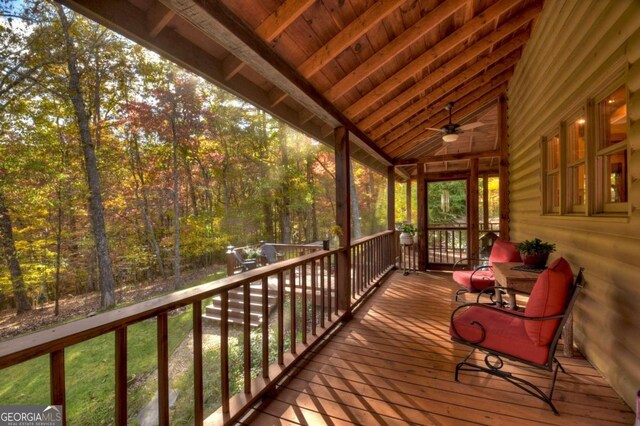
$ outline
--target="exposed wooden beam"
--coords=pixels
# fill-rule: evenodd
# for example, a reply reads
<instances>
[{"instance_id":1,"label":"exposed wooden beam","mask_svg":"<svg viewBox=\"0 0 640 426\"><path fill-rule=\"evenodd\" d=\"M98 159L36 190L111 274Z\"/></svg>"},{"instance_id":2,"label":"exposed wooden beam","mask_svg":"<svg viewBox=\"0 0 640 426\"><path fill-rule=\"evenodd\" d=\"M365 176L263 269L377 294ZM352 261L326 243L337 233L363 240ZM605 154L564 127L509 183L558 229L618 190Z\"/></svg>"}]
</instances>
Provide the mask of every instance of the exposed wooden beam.
<instances>
[{"instance_id":1,"label":"exposed wooden beam","mask_svg":"<svg viewBox=\"0 0 640 426\"><path fill-rule=\"evenodd\" d=\"M301 110L299 113L299 120L300 124L304 124L310 120L314 117L314 114L309 111L305 109L306 110Z\"/></svg>"},{"instance_id":2,"label":"exposed wooden beam","mask_svg":"<svg viewBox=\"0 0 640 426\"><path fill-rule=\"evenodd\" d=\"M223 61L222 64L224 79L227 80L231 79L233 77L243 68L244 64L243 62L230 53Z\"/></svg>"},{"instance_id":3,"label":"exposed wooden beam","mask_svg":"<svg viewBox=\"0 0 640 426\"><path fill-rule=\"evenodd\" d=\"M281 4L275 12L270 15L256 28L255 32L267 42L271 42L279 35L296 19L310 7L316 0L288 0ZM245 63L236 58L232 54L227 58L231 62L222 64L225 69L225 79L230 79L244 68Z\"/></svg>"},{"instance_id":4,"label":"exposed wooden beam","mask_svg":"<svg viewBox=\"0 0 640 426\"><path fill-rule=\"evenodd\" d=\"M427 227L428 215L427 194L425 170L425 164L421 163L418 163L417 168L417 215L418 237L418 251L419 255L418 262L418 269L423 272L427 267Z\"/></svg>"},{"instance_id":5,"label":"exposed wooden beam","mask_svg":"<svg viewBox=\"0 0 640 426\"><path fill-rule=\"evenodd\" d=\"M346 115L353 118L378 101L408 80L424 70L441 56L465 41L470 36L510 7L514 3L509 0L502 0L489 8L471 21L441 41L391 76L352 105L345 110Z\"/></svg>"},{"instance_id":6,"label":"exposed wooden beam","mask_svg":"<svg viewBox=\"0 0 640 426\"><path fill-rule=\"evenodd\" d=\"M439 67L417 83L391 99L378 109L360 121L361 128L366 129L370 128L385 117L396 111L408 103L415 97L420 95L438 82L464 65L471 61L475 61L480 54L497 42L503 39L524 25L540 12L540 6L535 5L526 9L522 14L516 15L513 19L502 25L497 29L466 49L446 63ZM346 111L348 116L369 102L363 102L356 110L349 107ZM377 101L385 95L378 97L371 97L370 101ZM379 86L386 86L386 82ZM357 101L355 105L361 102Z\"/></svg>"},{"instance_id":7,"label":"exposed wooden beam","mask_svg":"<svg viewBox=\"0 0 640 426\"><path fill-rule=\"evenodd\" d=\"M404 146L411 146L425 140L439 132L425 129L430 128L438 128L447 123L448 119L448 112L441 109L438 113L432 116L426 121L384 147L387 152L394 151L398 148ZM453 121L456 122L460 119L475 111L469 111L468 106L475 103L479 99L483 100L492 96L494 100L500 93L495 95L497 87L504 87L504 81L500 81L498 84L493 86L488 84L479 87L465 96L457 100L457 105L453 115Z\"/></svg>"},{"instance_id":8,"label":"exposed wooden beam","mask_svg":"<svg viewBox=\"0 0 640 426\"><path fill-rule=\"evenodd\" d=\"M156 37L168 24L175 15L175 11L167 7L159 2L155 2L147 12L147 25L150 37Z\"/></svg>"},{"instance_id":9,"label":"exposed wooden beam","mask_svg":"<svg viewBox=\"0 0 640 426\"><path fill-rule=\"evenodd\" d=\"M498 129L500 144L499 183L499 204L500 216L499 223L500 237L508 241L509 239L509 222L510 218L509 203L509 153L508 130L508 108L506 96L502 95L499 99L498 106Z\"/></svg>"},{"instance_id":10,"label":"exposed wooden beam","mask_svg":"<svg viewBox=\"0 0 640 426\"><path fill-rule=\"evenodd\" d=\"M255 32L267 42L271 42L280 34L296 19L306 11L316 0L287 0L279 6L276 11L270 15L256 28Z\"/></svg>"},{"instance_id":11,"label":"exposed wooden beam","mask_svg":"<svg viewBox=\"0 0 640 426\"><path fill-rule=\"evenodd\" d=\"M367 9L364 13L357 18L348 25L319 50L312 55L298 67L298 71L304 76L308 78L318 71L347 48L354 42L365 34L375 25L403 4L403 1L393 0L380 0Z\"/></svg>"},{"instance_id":12,"label":"exposed wooden beam","mask_svg":"<svg viewBox=\"0 0 640 426\"><path fill-rule=\"evenodd\" d=\"M395 166L389 166L387 172L387 230L394 230L396 221L395 214ZM395 258L395 253L392 253L392 258ZM395 246L394 244L391 248L392 252Z\"/></svg>"},{"instance_id":13,"label":"exposed wooden beam","mask_svg":"<svg viewBox=\"0 0 640 426\"><path fill-rule=\"evenodd\" d=\"M479 158L475 158L470 160L470 172L468 194L469 207L468 216L469 221L468 222L470 238L469 239L469 254L471 258L479 258L479 181Z\"/></svg>"},{"instance_id":14,"label":"exposed wooden beam","mask_svg":"<svg viewBox=\"0 0 640 426\"><path fill-rule=\"evenodd\" d=\"M269 91L268 95L271 102L271 106L273 107L277 105L284 100L287 96L287 94L279 88L278 87L274 87Z\"/></svg>"},{"instance_id":15,"label":"exposed wooden beam","mask_svg":"<svg viewBox=\"0 0 640 426\"><path fill-rule=\"evenodd\" d=\"M327 123L334 126L344 125L354 137L353 141L360 144L360 147L386 167L391 164L391 159L365 134L333 104L321 95L314 86L281 57L262 39L227 7L221 0L162 0L176 9L177 13L209 37L254 69L260 70L261 74L303 106Z\"/></svg>"},{"instance_id":16,"label":"exposed wooden beam","mask_svg":"<svg viewBox=\"0 0 640 426\"><path fill-rule=\"evenodd\" d=\"M401 160L396 161L395 166L412 165L419 163L435 163L447 161L465 160L474 159L496 157L500 156L500 150L489 150L491 151L471 152L451 153L447 154L430 156L418 158Z\"/></svg>"},{"instance_id":17,"label":"exposed wooden beam","mask_svg":"<svg viewBox=\"0 0 640 426\"><path fill-rule=\"evenodd\" d=\"M459 9L468 0L454 0L444 2L425 16L412 26L375 53L328 90L324 94L329 100L334 101L389 62L419 39L438 25L445 19Z\"/></svg>"},{"instance_id":18,"label":"exposed wooden beam","mask_svg":"<svg viewBox=\"0 0 640 426\"><path fill-rule=\"evenodd\" d=\"M377 140L396 127L400 126L392 132L394 133L384 137L387 144L389 140L394 139L413 128L417 125L416 121L410 118L425 108L433 112L433 101L446 96L449 101L457 96L449 93L463 84L467 86L472 79L489 65L495 62L496 66L487 71L484 75L490 76L489 79L512 66L520 59L520 53L512 51L520 48L526 41L526 37L521 37L521 43L512 40L491 54L483 57L462 72L457 74L453 77L432 90L429 94L408 106L390 117L370 132L372 139ZM483 84L483 82L474 80L474 84Z\"/></svg>"},{"instance_id":19,"label":"exposed wooden beam","mask_svg":"<svg viewBox=\"0 0 640 426\"><path fill-rule=\"evenodd\" d=\"M453 114L453 120L458 121L472 114L485 105L493 101L503 94L506 88L506 85L500 85L479 98L475 100L462 109ZM428 138L423 135L407 141L403 143L398 143L394 142L393 147L387 147L388 151L395 158L408 153L419 144ZM447 122L444 117L440 122L434 123L427 127L439 127ZM433 131L431 136L436 135Z\"/></svg>"},{"instance_id":20,"label":"exposed wooden beam","mask_svg":"<svg viewBox=\"0 0 640 426\"><path fill-rule=\"evenodd\" d=\"M343 127L339 127L335 129L335 167L336 201L336 225L340 227L342 232L339 237L340 241L340 246L345 248L337 253L336 287L338 308L350 313L351 306L350 299L351 295L350 290L350 271L351 267L350 256L351 228L351 211L349 138L348 130Z\"/></svg>"}]
</instances>

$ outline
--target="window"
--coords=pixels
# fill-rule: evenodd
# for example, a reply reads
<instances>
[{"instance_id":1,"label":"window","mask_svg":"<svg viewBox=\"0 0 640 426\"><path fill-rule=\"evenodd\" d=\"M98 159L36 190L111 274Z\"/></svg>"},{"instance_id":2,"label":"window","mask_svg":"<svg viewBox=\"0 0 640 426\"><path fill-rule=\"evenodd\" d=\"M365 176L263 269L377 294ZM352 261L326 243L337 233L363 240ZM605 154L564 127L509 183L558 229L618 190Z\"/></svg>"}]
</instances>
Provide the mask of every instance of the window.
<instances>
[{"instance_id":1,"label":"window","mask_svg":"<svg viewBox=\"0 0 640 426\"><path fill-rule=\"evenodd\" d=\"M546 139L545 179L546 195L546 213L560 213L560 207L560 138L559 134L555 134L555 135Z\"/></svg>"},{"instance_id":2,"label":"window","mask_svg":"<svg viewBox=\"0 0 640 426\"><path fill-rule=\"evenodd\" d=\"M586 116L582 115L570 124L567 129L568 135L567 142L567 183L568 205L570 212L585 212L587 182L586 181L585 147L586 147Z\"/></svg>"},{"instance_id":3,"label":"window","mask_svg":"<svg viewBox=\"0 0 640 426\"><path fill-rule=\"evenodd\" d=\"M624 85L618 85L614 90L612 86L599 97L592 98L584 102L584 106L567 117L567 121L560 121L559 129L542 139L541 151L542 167L543 214L580 214L587 215L628 213L628 142L627 91Z\"/></svg>"},{"instance_id":4,"label":"window","mask_svg":"<svg viewBox=\"0 0 640 426\"><path fill-rule=\"evenodd\" d=\"M597 119L596 144L597 148L596 157L596 165L598 184L598 210L605 212L621 212L626 211L627 193L627 134L628 127L627 118L626 88L623 85L598 102L596 111Z\"/></svg>"}]
</instances>

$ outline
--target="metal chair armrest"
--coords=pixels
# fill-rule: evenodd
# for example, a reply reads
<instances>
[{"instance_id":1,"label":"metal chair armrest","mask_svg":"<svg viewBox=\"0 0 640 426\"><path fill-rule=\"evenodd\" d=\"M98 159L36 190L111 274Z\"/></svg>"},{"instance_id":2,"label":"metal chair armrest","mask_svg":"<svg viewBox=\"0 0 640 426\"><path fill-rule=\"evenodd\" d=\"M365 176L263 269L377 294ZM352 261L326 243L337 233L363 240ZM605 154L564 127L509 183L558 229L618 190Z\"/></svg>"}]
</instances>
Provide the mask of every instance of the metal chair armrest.
<instances>
[{"instance_id":1,"label":"metal chair armrest","mask_svg":"<svg viewBox=\"0 0 640 426\"><path fill-rule=\"evenodd\" d=\"M482 258L464 258L455 262L453 266L453 271L455 271L457 266L461 263L465 262L467 263L472 260L482 261L485 260L485 261L488 259ZM484 266L486 265L480 265L479 267ZM476 268L473 269L476 269L477 267Z\"/></svg>"}]
</instances>

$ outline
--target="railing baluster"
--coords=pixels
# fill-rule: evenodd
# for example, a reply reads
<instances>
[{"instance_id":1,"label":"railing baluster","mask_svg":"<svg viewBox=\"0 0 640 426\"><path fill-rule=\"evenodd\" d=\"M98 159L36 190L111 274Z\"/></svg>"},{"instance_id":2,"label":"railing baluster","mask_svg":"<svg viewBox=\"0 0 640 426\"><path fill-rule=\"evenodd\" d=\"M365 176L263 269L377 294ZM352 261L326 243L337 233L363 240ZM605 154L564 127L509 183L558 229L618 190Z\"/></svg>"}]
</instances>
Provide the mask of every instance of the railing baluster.
<instances>
[{"instance_id":1,"label":"railing baluster","mask_svg":"<svg viewBox=\"0 0 640 426\"><path fill-rule=\"evenodd\" d=\"M164 425L169 424L169 367L168 340L168 317L166 311L157 316L157 348L158 370L158 397L159 419L159 424Z\"/></svg>"},{"instance_id":2,"label":"railing baluster","mask_svg":"<svg viewBox=\"0 0 640 426\"><path fill-rule=\"evenodd\" d=\"M315 259L313 259L311 265L311 272L312 270L311 279L311 288L312 286L311 295L311 304L312 302L311 310L311 314L312 318L311 323L311 332L312 336L316 336L317 312L317 297L316 293L317 285L317 275L318 271L317 267L317 263Z\"/></svg>"},{"instance_id":3,"label":"railing baluster","mask_svg":"<svg viewBox=\"0 0 640 426\"><path fill-rule=\"evenodd\" d=\"M292 354L296 354L296 315L296 294L295 290L296 276L296 268L294 267L290 269L290 308L291 322L290 349Z\"/></svg>"},{"instance_id":4,"label":"railing baluster","mask_svg":"<svg viewBox=\"0 0 640 426\"><path fill-rule=\"evenodd\" d=\"M50 397L51 405L57 405L62 406L62 415L63 425L66 425L66 417L67 411L66 400L65 377L65 371L64 348L50 353Z\"/></svg>"},{"instance_id":5,"label":"railing baluster","mask_svg":"<svg viewBox=\"0 0 640 426\"><path fill-rule=\"evenodd\" d=\"M114 420L116 425L126 425L128 416L127 411L127 328L123 327L115 330L115 416Z\"/></svg>"},{"instance_id":6,"label":"railing baluster","mask_svg":"<svg viewBox=\"0 0 640 426\"><path fill-rule=\"evenodd\" d=\"M328 257L328 263L327 286L327 290L328 294L327 299L327 319L330 323L332 320L332 302L333 304L332 295L332 280L331 278L333 274L332 260L332 256L330 254ZM337 295L337 290L336 293Z\"/></svg>"},{"instance_id":7,"label":"railing baluster","mask_svg":"<svg viewBox=\"0 0 640 426\"><path fill-rule=\"evenodd\" d=\"M245 282L243 286L243 352L244 364L244 393L251 393L251 349L250 340L251 336L250 331L250 322L251 318L250 303L250 282Z\"/></svg>"},{"instance_id":8,"label":"railing baluster","mask_svg":"<svg viewBox=\"0 0 640 426\"><path fill-rule=\"evenodd\" d=\"M223 413L229 413L229 399L230 395L229 388L229 346L228 302L229 296L228 291L223 291L221 294L221 310L220 333L221 342L220 345L221 352L220 356L221 368L221 404Z\"/></svg>"},{"instance_id":9,"label":"railing baluster","mask_svg":"<svg viewBox=\"0 0 640 426\"><path fill-rule=\"evenodd\" d=\"M307 345L307 323L308 319L307 312L307 268L308 264L304 263L301 267L302 273L302 308L301 306L302 312L302 343Z\"/></svg>"},{"instance_id":10,"label":"railing baluster","mask_svg":"<svg viewBox=\"0 0 640 426\"><path fill-rule=\"evenodd\" d=\"M204 398L203 381L203 356L202 333L202 301L199 300L193 303L193 346L194 368L194 425L202 425L204 418L204 407L203 402Z\"/></svg>"},{"instance_id":11,"label":"railing baluster","mask_svg":"<svg viewBox=\"0 0 640 426\"><path fill-rule=\"evenodd\" d=\"M283 366L284 362L284 304L285 300L284 291L284 274L281 270L278 274L278 334L277 338L278 340L277 344L278 350L278 364Z\"/></svg>"},{"instance_id":12,"label":"railing baluster","mask_svg":"<svg viewBox=\"0 0 640 426\"><path fill-rule=\"evenodd\" d=\"M334 312L337 316L339 312L339 304L338 302L339 298L338 294L337 275L337 268L338 262L337 260L338 256L336 253L335 256L333 263L334 264L336 269L334 275L333 284L335 299L333 304Z\"/></svg>"},{"instance_id":13,"label":"railing baluster","mask_svg":"<svg viewBox=\"0 0 640 426\"><path fill-rule=\"evenodd\" d=\"M261 326L262 336L262 376L265 378L269 377L269 305L268 282L268 277L264 277L262 280L262 322Z\"/></svg>"},{"instance_id":14,"label":"railing baluster","mask_svg":"<svg viewBox=\"0 0 640 426\"><path fill-rule=\"evenodd\" d=\"M325 267L326 259L329 257L327 256L320 258L320 277L321 281L320 286L321 311L320 320L320 325L323 329L325 326L325 313L326 315L325 306Z\"/></svg>"}]
</instances>

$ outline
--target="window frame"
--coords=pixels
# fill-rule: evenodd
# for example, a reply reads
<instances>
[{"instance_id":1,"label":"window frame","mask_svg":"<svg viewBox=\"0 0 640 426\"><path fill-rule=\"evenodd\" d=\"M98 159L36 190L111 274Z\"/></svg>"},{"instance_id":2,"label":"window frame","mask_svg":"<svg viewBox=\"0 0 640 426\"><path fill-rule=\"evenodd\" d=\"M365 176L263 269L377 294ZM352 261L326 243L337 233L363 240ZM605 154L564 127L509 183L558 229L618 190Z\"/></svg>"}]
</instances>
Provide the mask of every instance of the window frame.
<instances>
[{"instance_id":1,"label":"window frame","mask_svg":"<svg viewBox=\"0 0 640 426\"><path fill-rule=\"evenodd\" d=\"M630 154L629 131L631 127L628 111L626 117L626 125L627 135L626 139L604 148L600 148L602 135L600 127L600 103L621 87L625 88L625 101L628 109L629 99L629 90L626 84L626 71L616 67L617 71L609 73L608 83L598 91L594 92L581 102L572 104L572 113L567 115L551 130L546 132L539 140L541 167L541 214L553 216L616 217L630 217L629 191L631 180L629 165ZM606 176L607 156L623 151L626 156L625 182L626 202L606 203L607 174ZM584 156L583 160L570 160L569 150L570 126L581 117L586 117ZM584 163L585 174L584 205L573 205L574 192L573 169ZM554 136L559 136L560 161L559 170L548 170L548 150L549 142ZM549 191L549 177L558 174L560 195L560 207L553 207L553 195Z\"/></svg>"},{"instance_id":2,"label":"window frame","mask_svg":"<svg viewBox=\"0 0 640 426\"><path fill-rule=\"evenodd\" d=\"M590 182L587 165L589 132L590 128L590 121L587 113L588 109L586 105L579 108L564 121L563 132L565 136L564 146L561 145L560 149L565 151L565 160L564 164L565 176L565 207L566 213L587 215L588 198L589 188ZM572 160L570 155L571 145L571 136L570 138L571 127L581 118L585 119L584 150L582 159ZM573 169L579 168L580 164L584 166L585 176L584 196L584 204L574 204L575 189L573 175Z\"/></svg>"},{"instance_id":3,"label":"window frame","mask_svg":"<svg viewBox=\"0 0 640 426\"><path fill-rule=\"evenodd\" d=\"M607 147L601 148L601 134L600 105L604 100L622 86L625 90L625 104L628 109L629 95L629 91L625 79L616 79L614 83L610 84L603 90L597 93L593 100L592 116L594 121L593 136L593 146L594 178L595 182L594 195L595 202L594 207L594 214L620 214L629 213L629 205L628 198L629 194L630 176L628 165L630 155L628 134L630 129L630 123L628 111L626 115L626 122L627 136L624 140ZM626 197L627 201L615 203L606 202L607 197L605 193L607 189L607 177L605 172L606 166L606 158L610 155L619 152L625 152L627 168L626 166L625 179Z\"/></svg>"}]
</instances>

